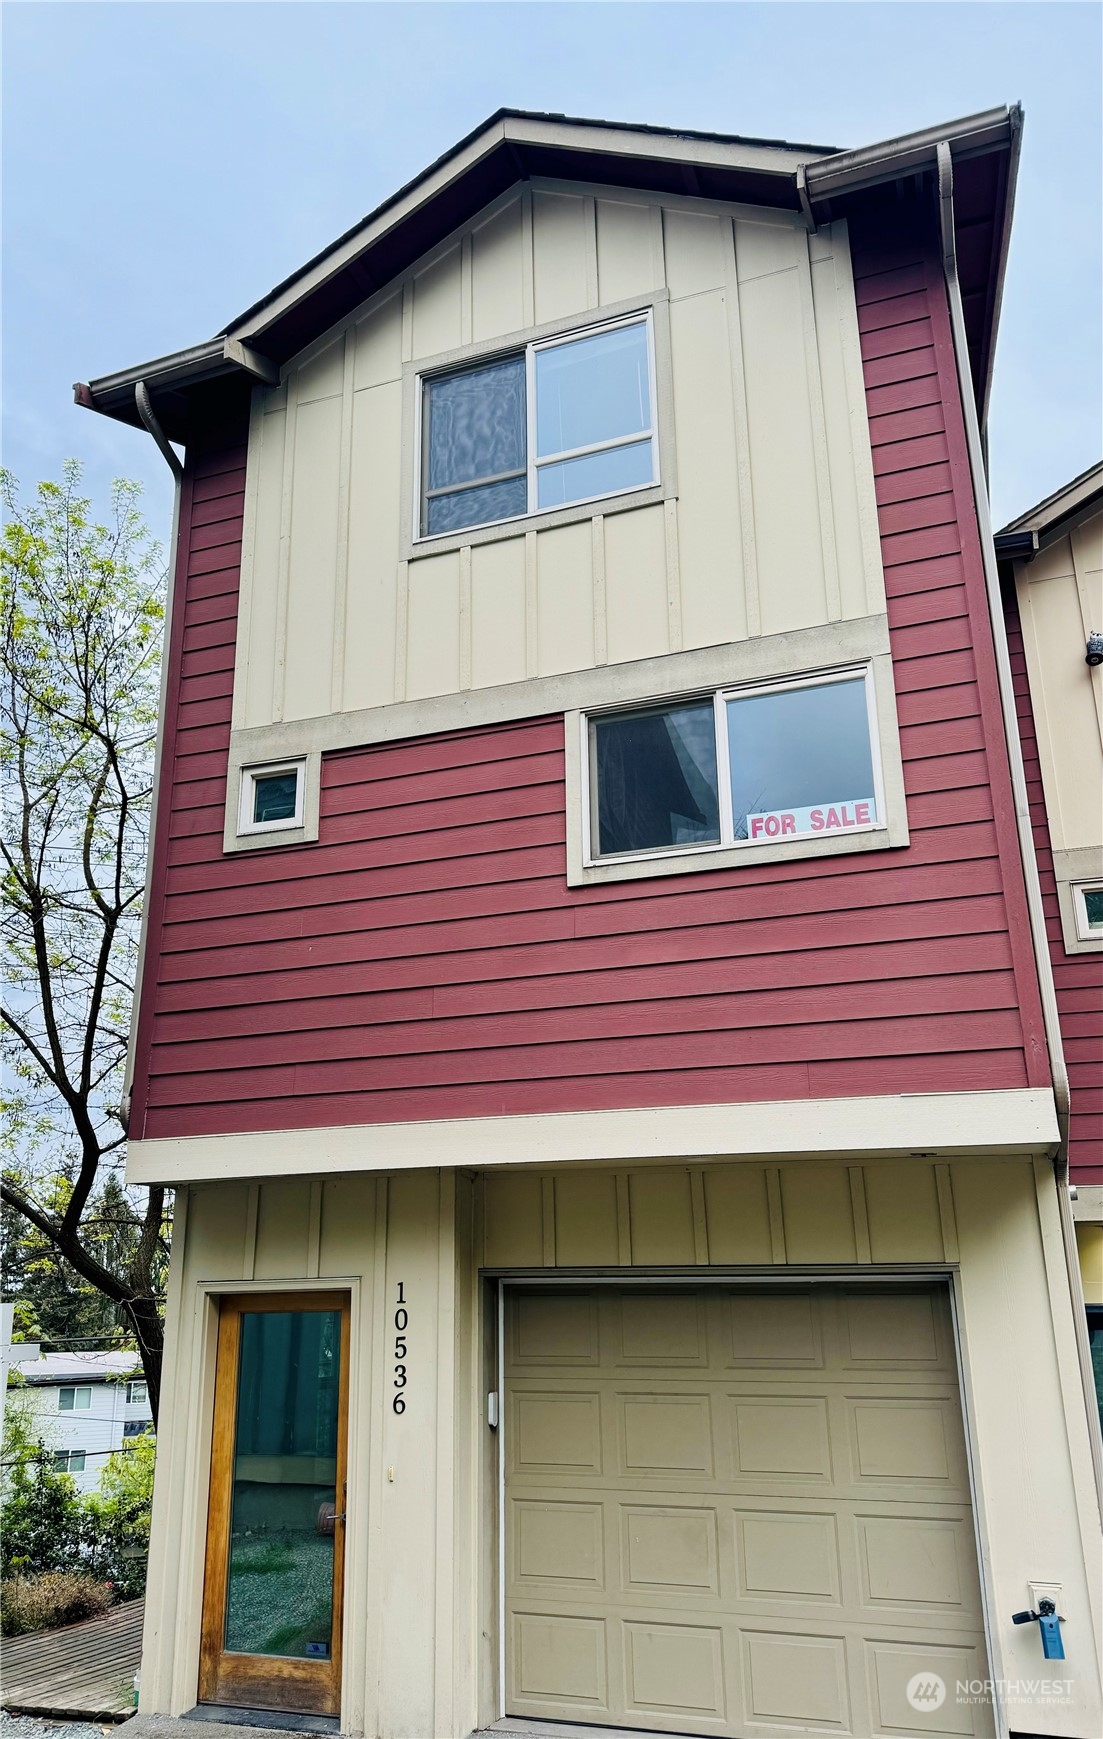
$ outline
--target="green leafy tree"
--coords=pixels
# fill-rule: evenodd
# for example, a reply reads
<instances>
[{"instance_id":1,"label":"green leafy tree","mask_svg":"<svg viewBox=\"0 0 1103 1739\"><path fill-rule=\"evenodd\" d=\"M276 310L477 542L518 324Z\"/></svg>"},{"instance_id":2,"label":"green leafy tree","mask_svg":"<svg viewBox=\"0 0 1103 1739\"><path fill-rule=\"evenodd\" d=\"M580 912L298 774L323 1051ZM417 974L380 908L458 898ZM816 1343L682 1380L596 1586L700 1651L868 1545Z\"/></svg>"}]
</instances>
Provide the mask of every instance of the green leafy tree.
<instances>
[{"instance_id":1,"label":"green leafy tree","mask_svg":"<svg viewBox=\"0 0 1103 1739\"><path fill-rule=\"evenodd\" d=\"M135 1598L145 1589L156 1450L155 1438L150 1432L130 1440L129 1446L108 1457L96 1490L83 1499L83 1547L90 1570L98 1578L112 1582L118 1598Z\"/></svg>"},{"instance_id":2,"label":"green leafy tree","mask_svg":"<svg viewBox=\"0 0 1103 1739\"><path fill-rule=\"evenodd\" d=\"M4 1115L9 1135L0 1194L7 1207L51 1249L70 1274L108 1300L136 1341L156 1418L164 1338L159 1293L168 1241L165 1190L127 1191L119 1180L126 1123L121 1103L148 836L163 613L163 562L138 509L138 485L116 481L104 524L80 492L80 467L70 462L60 483L41 482L32 501L22 503L14 478L0 473L6 517L0 552L0 712L5 804L0 840L4 871L3 929L8 993L2 1015L8 1086Z\"/></svg>"}]
</instances>

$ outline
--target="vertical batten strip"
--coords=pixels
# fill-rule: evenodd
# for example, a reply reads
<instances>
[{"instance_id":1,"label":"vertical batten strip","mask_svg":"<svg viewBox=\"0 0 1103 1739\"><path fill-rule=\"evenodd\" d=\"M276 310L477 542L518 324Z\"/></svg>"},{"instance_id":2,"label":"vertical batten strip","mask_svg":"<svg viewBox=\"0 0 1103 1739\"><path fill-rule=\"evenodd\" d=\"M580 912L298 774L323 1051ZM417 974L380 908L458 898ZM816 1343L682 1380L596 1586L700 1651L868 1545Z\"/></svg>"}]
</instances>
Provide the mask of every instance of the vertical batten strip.
<instances>
[{"instance_id":1,"label":"vertical batten strip","mask_svg":"<svg viewBox=\"0 0 1103 1739\"><path fill-rule=\"evenodd\" d=\"M694 1260L699 1265L707 1266L710 1260L707 1215L703 1170L691 1170L689 1176L691 1195L694 1241Z\"/></svg>"},{"instance_id":2,"label":"vertical batten strip","mask_svg":"<svg viewBox=\"0 0 1103 1739\"><path fill-rule=\"evenodd\" d=\"M367 1465L368 1471L364 1557L369 1566L383 1563L384 1532L383 1527L385 1491L384 1446L387 1401L383 1382L377 1379L369 1385ZM367 1343L370 1348L371 1372L381 1374L387 1369L387 1256L389 1223L389 1189L386 1175L377 1178L372 1259L372 1290L370 1332ZM382 1684L385 1603L377 1594L368 1600L365 1647L364 1713L366 1734L383 1731Z\"/></svg>"},{"instance_id":3,"label":"vertical batten strip","mask_svg":"<svg viewBox=\"0 0 1103 1739\"><path fill-rule=\"evenodd\" d=\"M535 325L534 237L533 196L531 185L524 185L521 197L521 268L523 325L526 329Z\"/></svg>"},{"instance_id":4,"label":"vertical batten strip","mask_svg":"<svg viewBox=\"0 0 1103 1739\"><path fill-rule=\"evenodd\" d=\"M632 1265L631 1211L630 1200L629 1178L627 1173L619 1172L615 1174L616 1196L618 1266L627 1267Z\"/></svg>"},{"instance_id":5,"label":"vertical batten strip","mask_svg":"<svg viewBox=\"0 0 1103 1739\"><path fill-rule=\"evenodd\" d=\"M742 582L745 601L746 632L750 638L761 634L761 620L750 438L741 321L735 220L722 226L728 244L724 249L725 302L729 349L731 394L735 431L737 486L742 554Z\"/></svg>"},{"instance_id":6,"label":"vertical batten strip","mask_svg":"<svg viewBox=\"0 0 1103 1739\"><path fill-rule=\"evenodd\" d=\"M857 1262L865 1264L872 1261L864 1171L863 1166L849 1166L848 1171L856 1256Z\"/></svg>"},{"instance_id":7,"label":"vertical batten strip","mask_svg":"<svg viewBox=\"0 0 1103 1739\"><path fill-rule=\"evenodd\" d=\"M885 608L885 590L877 510L875 483L858 324L856 297L846 220L839 220L830 225L832 267L836 289L835 305L839 326L848 414L867 607L872 614Z\"/></svg>"},{"instance_id":8,"label":"vertical batten strip","mask_svg":"<svg viewBox=\"0 0 1103 1739\"><path fill-rule=\"evenodd\" d=\"M583 199L583 209L585 264L586 306L589 310L599 307L598 254L597 231L597 202L594 196L587 195Z\"/></svg>"},{"instance_id":9,"label":"vertical batten strip","mask_svg":"<svg viewBox=\"0 0 1103 1739\"><path fill-rule=\"evenodd\" d=\"M537 532L530 531L525 534L524 547L525 577L525 660L526 676L535 676L539 670Z\"/></svg>"},{"instance_id":10,"label":"vertical batten strip","mask_svg":"<svg viewBox=\"0 0 1103 1739\"><path fill-rule=\"evenodd\" d=\"M242 1279L247 1282L252 1282L255 1277L255 1268L260 1189L258 1184L250 1184L247 1189L244 1233L243 1238Z\"/></svg>"},{"instance_id":11,"label":"vertical batten strip","mask_svg":"<svg viewBox=\"0 0 1103 1739\"><path fill-rule=\"evenodd\" d=\"M409 594L408 563L402 560L398 565L396 583L395 651L394 658L394 700L405 700L407 687L408 635L408 606Z\"/></svg>"},{"instance_id":12,"label":"vertical batten strip","mask_svg":"<svg viewBox=\"0 0 1103 1739\"><path fill-rule=\"evenodd\" d=\"M605 561L604 516L596 514L591 521L593 631L594 661L597 666L608 664L607 607Z\"/></svg>"},{"instance_id":13,"label":"vertical batten strip","mask_svg":"<svg viewBox=\"0 0 1103 1739\"><path fill-rule=\"evenodd\" d=\"M456 1170L443 1167L439 1173L436 1354L437 1384L436 1402L435 1579L434 1669L433 1693L435 1733L444 1734L455 1731L453 1710L456 1607L453 1584L456 1494L455 1487L456 1431L456 1292L458 1283L456 1233Z\"/></svg>"},{"instance_id":14,"label":"vertical batten strip","mask_svg":"<svg viewBox=\"0 0 1103 1739\"><path fill-rule=\"evenodd\" d=\"M799 289L804 356L816 481L826 614L829 621L841 620L842 608L826 426L812 284L808 233L802 229L797 236L797 278Z\"/></svg>"},{"instance_id":15,"label":"vertical batten strip","mask_svg":"<svg viewBox=\"0 0 1103 1739\"><path fill-rule=\"evenodd\" d=\"M231 729L240 729L248 723L248 691L252 634L252 602L255 579L255 545L260 479L263 469L262 451L264 419L263 404L272 393L256 386L251 395L244 499L235 661L231 715Z\"/></svg>"},{"instance_id":16,"label":"vertical batten strip","mask_svg":"<svg viewBox=\"0 0 1103 1739\"><path fill-rule=\"evenodd\" d=\"M683 649L682 601L677 506L676 497L664 501L664 527L667 604L668 651L675 652Z\"/></svg>"},{"instance_id":17,"label":"vertical batten strip","mask_svg":"<svg viewBox=\"0 0 1103 1739\"><path fill-rule=\"evenodd\" d=\"M953 1264L959 1260L959 1247L952 1184L951 1169L948 1163L938 1162L934 1167L943 1245L944 1260Z\"/></svg>"},{"instance_id":18,"label":"vertical batten strip","mask_svg":"<svg viewBox=\"0 0 1103 1739\"><path fill-rule=\"evenodd\" d=\"M323 1185L321 1179L313 1179L309 1187L309 1198L305 1274L306 1278L315 1279L319 1277L321 1264L322 1211L323 1195Z\"/></svg>"},{"instance_id":19,"label":"vertical batten strip","mask_svg":"<svg viewBox=\"0 0 1103 1739\"><path fill-rule=\"evenodd\" d=\"M660 288L666 286L666 270L662 204L656 199L649 203L649 236L651 260L652 288Z\"/></svg>"},{"instance_id":20,"label":"vertical batten strip","mask_svg":"<svg viewBox=\"0 0 1103 1739\"><path fill-rule=\"evenodd\" d=\"M773 1166L765 1168L771 1245L771 1261L776 1264L785 1264L787 1260L783 1206L780 1179L780 1167Z\"/></svg>"},{"instance_id":21,"label":"vertical batten strip","mask_svg":"<svg viewBox=\"0 0 1103 1739\"><path fill-rule=\"evenodd\" d=\"M405 364L413 360L413 323L414 301L414 280L412 274L402 283L401 334L401 359Z\"/></svg>"},{"instance_id":22,"label":"vertical batten strip","mask_svg":"<svg viewBox=\"0 0 1103 1739\"><path fill-rule=\"evenodd\" d=\"M274 723L284 718L290 581L292 510L297 432L297 376L289 378L284 430L284 446L280 512L279 556L277 582L275 645L272 692L272 714Z\"/></svg>"},{"instance_id":23,"label":"vertical batten strip","mask_svg":"<svg viewBox=\"0 0 1103 1739\"><path fill-rule=\"evenodd\" d=\"M541 1178L542 1194L542 1261L546 1267L556 1267L556 1211L555 1180L552 1175L546 1175Z\"/></svg>"},{"instance_id":24,"label":"vertical batten strip","mask_svg":"<svg viewBox=\"0 0 1103 1739\"><path fill-rule=\"evenodd\" d=\"M473 654L472 587L472 556L471 545L460 547L458 592L459 686L462 691L472 687Z\"/></svg>"},{"instance_id":25,"label":"vertical batten strip","mask_svg":"<svg viewBox=\"0 0 1103 1739\"><path fill-rule=\"evenodd\" d=\"M460 254L460 330L461 344L466 345L473 342L473 235L469 230L462 238Z\"/></svg>"},{"instance_id":26,"label":"vertical batten strip","mask_svg":"<svg viewBox=\"0 0 1103 1739\"><path fill-rule=\"evenodd\" d=\"M336 712L343 708L344 696L349 554L354 372L356 344L356 327L349 327L344 334L341 417L339 449L335 590L334 595L334 629L331 663L331 707Z\"/></svg>"}]
</instances>

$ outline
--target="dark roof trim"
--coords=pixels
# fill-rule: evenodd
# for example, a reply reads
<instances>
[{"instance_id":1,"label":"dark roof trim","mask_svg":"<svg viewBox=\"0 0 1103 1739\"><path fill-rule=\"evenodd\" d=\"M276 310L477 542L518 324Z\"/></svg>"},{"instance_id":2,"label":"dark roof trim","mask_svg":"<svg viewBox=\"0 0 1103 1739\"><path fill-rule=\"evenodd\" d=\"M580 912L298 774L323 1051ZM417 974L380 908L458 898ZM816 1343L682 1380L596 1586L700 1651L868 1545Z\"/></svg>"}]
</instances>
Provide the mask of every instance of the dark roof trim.
<instances>
[{"instance_id":1,"label":"dark roof trim","mask_svg":"<svg viewBox=\"0 0 1103 1739\"><path fill-rule=\"evenodd\" d=\"M1103 460L1091 467L1011 522L995 535L996 554L1003 560L1031 560L1038 552L1068 533L1078 524L1103 510Z\"/></svg>"},{"instance_id":2,"label":"dark roof trim","mask_svg":"<svg viewBox=\"0 0 1103 1739\"><path fill-rule=\"evenodd\" d=\"M134 387L144 380L165 433L179 441L186 432L189 395L223 375L274 381L285 363L517 182L532 177L572 180L802 211L814 222L839 215L852 195L882 183L922 174L934 162L938 142L949 141L956 162L1014 159L1020 111L1003 107L854 151L657 127L639 127L503 108L337 241L247 310L210 342L74 387L77 403L140 427ZM992 283L990 250L978 267L975 314L966 303L978 393L982 400L990 368L999 290ZM985 197L984 228L991 226L991 253L1005 260L1010 207L1005 195L1009 182L1001 167Z\"/></svg>"}]
</instances>

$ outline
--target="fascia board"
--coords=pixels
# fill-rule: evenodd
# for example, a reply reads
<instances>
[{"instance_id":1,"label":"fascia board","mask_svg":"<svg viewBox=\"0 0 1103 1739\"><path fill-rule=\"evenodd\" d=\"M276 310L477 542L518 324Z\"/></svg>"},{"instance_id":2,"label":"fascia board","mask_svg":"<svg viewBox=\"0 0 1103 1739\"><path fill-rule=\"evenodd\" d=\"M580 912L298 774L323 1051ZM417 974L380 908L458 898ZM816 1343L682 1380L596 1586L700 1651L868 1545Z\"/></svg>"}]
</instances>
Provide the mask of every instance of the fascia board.
<instances>
[{"instance_id":1,"label":"fascia board","mask_svg":"<svg viewBox=\"0 0 1103 1739\"><path fill-rule=\"evenodd\" d=\"M980 153L1011 142L1011 112L1006 105L859 149L807 162L806 174L809 197L814 202L900 176L935 164L938 143L949 142L954 156Z\"/></svg>"},{"instance_id":2,"label":"fascia board","mask_svg":"<svg viewBox=\"0 0 1103 1739\"><path fill-rule=\"evenodd\" d=\"M803 146L760 145L711 139L697 135L652 134L616 124L554 121L508 115L504 120L505 138L515 145L531 144L573 151L729 169L746 169L792 177L798 164L829 155Z\"/></svg>"},{"instance_id":3,"label":"fascia board","mask_svg":"<svg viewBox=\"0 0 1103 1739\"><path fill-rule=\"evenodd\" d=\"M155 393L192 385L223 374L241 371L268 384L278 384L279 368L250 347L236 340L220 336L214 340L182 350L73 387L77 402L90 408L109 412L118 407L132 405L135 385L141 380Z\"/></svg>"},{"instance_id":4,"label":"fascia board","mask_svg":"<svg viewBox=\"0 0 1103 1739\"><path fill-rule=\"evenodd\" d=\"M1093 466L1051 495L1005 525L996 535L998 540L1019 532L1044 533L1064 520L1069 515L1092 503L1103 491L1103 461Z\"/></svg>"}]
</instances>

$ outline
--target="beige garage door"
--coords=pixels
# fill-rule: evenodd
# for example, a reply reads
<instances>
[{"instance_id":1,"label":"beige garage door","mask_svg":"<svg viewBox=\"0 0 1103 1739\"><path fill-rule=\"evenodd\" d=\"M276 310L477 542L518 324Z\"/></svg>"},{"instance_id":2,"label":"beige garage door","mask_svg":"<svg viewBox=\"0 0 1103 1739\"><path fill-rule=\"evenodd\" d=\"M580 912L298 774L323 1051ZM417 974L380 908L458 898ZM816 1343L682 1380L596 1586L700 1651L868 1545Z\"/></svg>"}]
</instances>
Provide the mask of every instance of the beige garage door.
<instances>
[{"instance_id":1,"label":"beige garage door","mask_svg":"<svg viewBox=\"0 0 1103 1739\"><path fill-rule=\"evenodd\" d=\"M506 1523L507 1710L514 1715L691 1733L988 1734L989 1711L957 1701L955 1682L987 1677L971 1512L948 1302L943 1289L639 1290L600 1287L589 1290L515 1290L507 1294ZM939 1674L948 1688L940 1707L912 1708L906 1690L915 1674Z\"/></svg>"}]
</instances>

